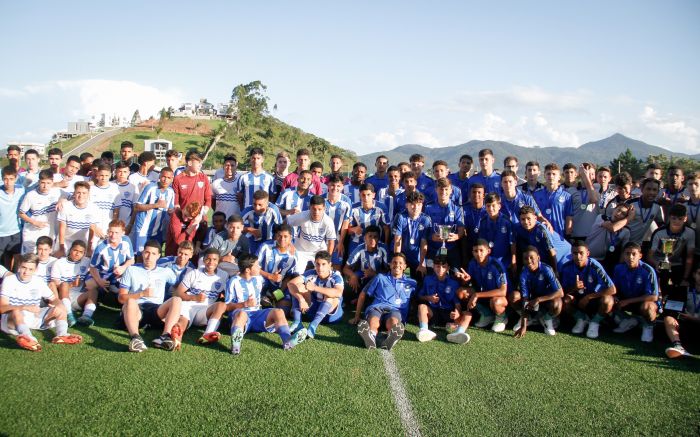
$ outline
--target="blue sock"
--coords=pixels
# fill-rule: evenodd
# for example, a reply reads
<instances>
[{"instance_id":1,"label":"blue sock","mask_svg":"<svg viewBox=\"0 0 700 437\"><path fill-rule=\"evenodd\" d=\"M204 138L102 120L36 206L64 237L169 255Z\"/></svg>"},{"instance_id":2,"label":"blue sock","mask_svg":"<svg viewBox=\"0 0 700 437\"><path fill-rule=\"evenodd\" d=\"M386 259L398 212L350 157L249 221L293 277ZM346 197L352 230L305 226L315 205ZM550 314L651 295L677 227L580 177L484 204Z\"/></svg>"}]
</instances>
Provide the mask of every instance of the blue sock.
<instances>
[{"instance_id":1,"label":"blue sock","mask_svg":"<svg viewBox=\"0 0 700 437\"><path fill-rule=\"evenodd\" d=\"M419 328L422 330L427 330L428 328L428 323L424 322L420 322L419 324Z\"/></svg>"},{"instance_id":2,"label":"blue sock","mask_svg":"<svg viewBox=\"0 0 700 437\"><path fill-rule=\"evenodd\" d=\"M293 325L300 325L302 321L302 312L301 312L299 304L296 298L292 298L292 309L293 321Z\"/></svg>"},{"instance_id":3,"label":"blue sock","mask_svg":"<svg viewBox=\"0 0 700 437\"><path fill-rule=\"evenodd\" d=\"M319 307L309 327L315 331L318 326L330 311L332 307L331 303L327 301L323 301Z\"/></svg>"},{"instance_id":4,"label":"blue sock","mask_svg":"<svg viewBox=\"0 0 700 437\"><path fill-rule=\"evenodd\" d=\"M456 332L459 333L464 333L466 332L466 328L462 327L464 326L460 326L458 327Z\"/></svg>"},{"instance_id":5,"label":"blue sock","mask_svg":"<svg viewBox=\"0 0 700 437\"><path fill-rule=\"evenodd\" d=\"M289 326L285 325L280 325L282 326L277 327L276 331L282 340L283 343L288 343L291 339L291 335L290 331Z\"/></svg>"}]
</instances>

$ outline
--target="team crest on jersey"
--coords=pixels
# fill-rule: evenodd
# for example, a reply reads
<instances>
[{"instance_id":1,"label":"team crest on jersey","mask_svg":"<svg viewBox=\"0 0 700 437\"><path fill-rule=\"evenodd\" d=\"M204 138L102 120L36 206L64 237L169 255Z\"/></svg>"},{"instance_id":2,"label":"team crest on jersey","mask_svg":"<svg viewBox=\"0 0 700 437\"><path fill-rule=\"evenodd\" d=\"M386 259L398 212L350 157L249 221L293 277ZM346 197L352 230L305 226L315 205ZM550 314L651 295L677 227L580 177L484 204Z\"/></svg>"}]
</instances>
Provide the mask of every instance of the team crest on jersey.
<instances>
[{"instance_id":1,"label":"team crest on jersey","mask_svg":"<svg viewBox=\"0 0 700 437\"><path fill-rule=\"evenodd\" d=\"M87 271L87 267L85 266L81 266L80 269L81 273L85 273Z\"/></svg>"},{"instance_id":2,"label":"team crest on jersey","mask_svg":"<svg viewBox=\"0 0 700 437\"><path fill-rule=\"evenodd\" d=\"M217 281L217 282L214 283L214 287L215 289L219 289L222 285L222 283Z\"/></svg>"},{"instance_id":3,"label":"team crest on jersey","mask_svg":"<svg viewBox=\"0 0 700 437\"><path fill-rule=\"evenodd\" d=\"M642 277L637 277L636 281L638 285L639 284L642 284Z\"/></svg>"},{"instance_id":4,"label":"team crest on jersey","mask_svg":"<svg viewBox=\"0 0 700 437\"><path fill-rule=\"evenodd\" d=\"M566 199L563 197L559 197L558 201L560 202L558 203L564 203Z\"/></svg>"},{"instance_id":5,"label":"team crest on jersey","mask_svg":"<svg viewBox=\"0 0 700 437\"><path fill-rule=\"evenodd\" d=\"M125 192L123 195L128 198L132 196L130 195L133 193L129 192Z\"/></svg>"},{"instance_id":6,"label":"team crest on jersey","mask_svg":"<svg viewBox=\"0 0 700 437\"><path fill-rule=\"evenodd\" d=\"M447 286L444 291L446 295L447 294L450 294L451 292L451 287L449 286Z\"/></svg>"},{"instance_id":7,"label":"team crest on jersey","mask_svg":"<svg viewBox=\"0 0 700 437\"><path fill-rule=\"evenodd\" d=\"M197 184L198 188L201 188L199 189L203 188L204 184L203 181L198 181Z\"/></svg>"},{"instance_id":8,"label":"team crest on jersey","mask_svg":"<svg viewBox=\"0 0 700 437\"><path fill-rule=\"evenodd\" d=\"M183 190L186 189L187 189L188 185L186 184L182 184L181 187Z\"/></svg>"},{"instance_id":9,"label":"team crest on jersey","mask_svg":"<svg viewBox=\"0 0 700 437\"><path fill-rule=\"evenodd\" d=\"M418 229L421 231L425 230L424 229L424 227L422 224L418 226Z\"/></svg>"},{"instance_id":10,"label":"team crest on jersey","mask_svg":"<svg viewBox=\"0 0 700 437\"><path fill-rule=\"evenodd\" d=\"M588 277L588 281L589 283L593 283L594 281L594 280L593 276L589 275Z\"/></svg>"},{"instance_id":11,"label":"team crest on jersey","mask_svg":"<svg viewBox=\"0 0 700 437\"><path fill-rule=\"evenodd\" d=\"M538 281L539 279L540 281L544 279L543 274L540 273L538 277Z\"/></svg>"},{"instance_id":12,"label":"team crest on jersey","mask_svg":"<svg viewBox=\"0 0 700 437\"><path fill-rule=\"evenodd\" d=\"M540 243L538 242L540 242L540 237L538 234L535 238L536 242Z\"/></svg>"},{"instance_id":13,"label":"team crest on jersey","mask_svg":"<svg viewBox=\"0 0 700 437\"><path fill-rule=\"evenodd\" d=\"M450 212L449 214L449 218L450 220L454 220L454 216L455 216L454 212Z\"/></svg>"},{"instance_id":14,"label":"team crest on jersey","mask_svg":"<svg viewBox=\"0 0 700 437\"><path fill-rule=\"evenodd\" d=\"M504 226L502 226L501 229L501 233L505 234L506 232L507 234L507 228Z\"/></svg>"},{"instance_id":15,"label":"team crest on jersey","mask_svg":"<svg viewBox=\"0 0 700 437\"><path fill-rule=\"evenodd\" d=\"M488 272L487 274L487 278L488 280L492 280L493 279L493 275L492 272Z\"/></svg>"}]
</instances>

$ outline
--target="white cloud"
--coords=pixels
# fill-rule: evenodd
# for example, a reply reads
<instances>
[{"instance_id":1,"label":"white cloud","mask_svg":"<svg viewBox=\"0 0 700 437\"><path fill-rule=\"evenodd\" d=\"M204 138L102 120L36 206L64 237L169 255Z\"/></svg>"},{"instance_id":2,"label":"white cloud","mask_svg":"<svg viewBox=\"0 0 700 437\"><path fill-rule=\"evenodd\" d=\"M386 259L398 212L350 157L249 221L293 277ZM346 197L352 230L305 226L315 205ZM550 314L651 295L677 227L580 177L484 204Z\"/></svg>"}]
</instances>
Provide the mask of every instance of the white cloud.
<instances>
[{"instance_id":1,"label":"white cloud","mask_svg":"<svg viewBox=\"0 0 700 437\"><path fill-rule=\"evenodd\" d=\"M640 118L646 127L651 130L665 135L677 141L683 142L684 146L691 150L698 151L700 133L697 129L689 125L688 121L676 117L671 114L661 115L652 107L648 105L643 108Z\"/></svg>"}]
</instances>

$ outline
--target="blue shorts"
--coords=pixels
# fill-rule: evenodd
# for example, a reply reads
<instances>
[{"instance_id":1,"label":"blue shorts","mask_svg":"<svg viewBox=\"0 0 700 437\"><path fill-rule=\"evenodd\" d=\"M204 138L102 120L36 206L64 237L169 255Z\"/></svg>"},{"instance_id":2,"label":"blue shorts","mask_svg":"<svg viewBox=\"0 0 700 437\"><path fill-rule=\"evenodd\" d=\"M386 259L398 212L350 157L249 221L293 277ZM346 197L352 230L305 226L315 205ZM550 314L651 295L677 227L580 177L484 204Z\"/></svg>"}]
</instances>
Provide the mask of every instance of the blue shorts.
<instances>
[{"instance_id":1,"label":"blue shorts","mask_svg":"<svg viewBox=\"0 0 700 437\"><path fill-rule=\"evenodd\" d=\"M336 265L343 265L343 257L340 256L337 252L338 251L334 251L332 254L331 264Z\"/></svg>"},{"instance_id":2,"label":"blue shorts","mask_svg":"<svg viewBox=\"0 0 700 437\"><path fill-rule=\"evenodd\" d=\"M325 323L330 324L335 323L341 320L343 315L342 302L342 297L341 297L336 308L330 313L325 316L321 323ZM314 301L309 308L307 315L312 319L314 318L320 306L324 302L320 301Z\"/></svg>"},{"instance_id":3,"label":"blue shorts","mask_svg":"<svg viewBox=\"0 0 700 437\"><path fill-rule=\"evenodd\" d=\"M380 323L383 323L390 318L394 318L400 321L398 322L403 322L402 312L397 309L389 306L379 305L371 305L366 309L365 314L365 318L368 319L371 317L376 317L380 319Z\"/></svg>"},{"instance_id":4,"label":"blue shorts","mask_svg":"<svg viewBox=\"0 0 700 437\"><path fill-rule=\"evenodd\" d=\"M248 318L244 331L245 333L252 332L250 333L263 332L274 332L275 328L274 324L270 326L266 326L266 320L272 308L268 308L255 311L251 311L247 312ZM243 309L238 309L233 312L231 316L232 320L238 312L243 311Z\"/></svg>"}]
</instances>

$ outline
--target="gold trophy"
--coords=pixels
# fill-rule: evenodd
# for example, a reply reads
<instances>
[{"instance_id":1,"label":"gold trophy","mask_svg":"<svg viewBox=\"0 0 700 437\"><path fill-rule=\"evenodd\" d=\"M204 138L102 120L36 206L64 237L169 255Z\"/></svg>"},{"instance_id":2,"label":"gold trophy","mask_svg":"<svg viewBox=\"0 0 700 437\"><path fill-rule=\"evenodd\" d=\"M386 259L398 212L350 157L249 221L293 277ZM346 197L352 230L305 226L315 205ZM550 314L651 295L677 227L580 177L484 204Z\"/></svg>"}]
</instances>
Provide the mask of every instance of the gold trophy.
<instances>
[{"instance_id":1,"label":"gold trophy","mask_svg":"<svg viewBox=\"0 0 700 437\"><path fill-rule=\"evenodd\" d=\"M661 250L664 255L664 259L659 263L659 270L671 270L671 264L669 259L669 255L673 253L674 247L677 240L673 238L661 238Z\"/></svg>"},{"instance_id":2,"label":"gold trophy","mask_svg":"<svg viewBox=\"0 0 700 437\"><path fill-rule=\"evenodd\" d=\"M442 241L442 246L439 251L440 256L441 255L447 255L446 241L450 238L450 235L452 226L450 225L439 225L439 228L440 238Z\"/></svg>"}]
</instances>

